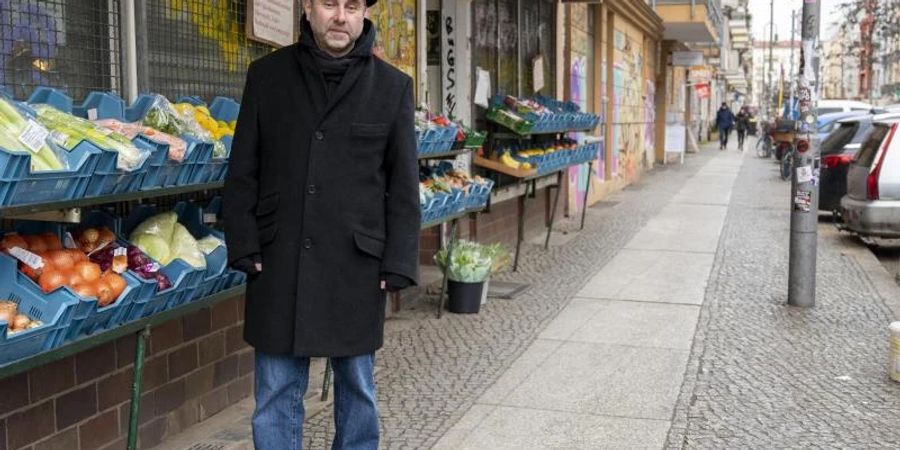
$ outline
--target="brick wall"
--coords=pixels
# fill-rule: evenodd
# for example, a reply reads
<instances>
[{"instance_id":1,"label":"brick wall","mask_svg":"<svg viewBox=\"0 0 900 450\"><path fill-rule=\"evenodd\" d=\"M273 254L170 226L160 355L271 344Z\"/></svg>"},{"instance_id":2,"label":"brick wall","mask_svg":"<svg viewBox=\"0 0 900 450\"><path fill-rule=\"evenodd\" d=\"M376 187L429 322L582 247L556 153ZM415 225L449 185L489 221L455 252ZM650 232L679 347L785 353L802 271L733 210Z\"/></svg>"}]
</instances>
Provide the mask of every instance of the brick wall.
<instances>
[{"instance_id":1,"label":"brick wall","mask_svg":"<svg viewBox=\"0 0 900 450\"><path fill-rule=\"evenodd\" d=\"M30 449L37 450L62 449L69 450L124 449L127 435L136 336L132 335L16 376L0 381L0 450ZM141 405L139 448L148 448L157 445L164 439L219 412L252 394L253 352L242 340L243 301L241 297L225 301L215 306L154 327L147 349Z\"/></svg>"}]
</instances>

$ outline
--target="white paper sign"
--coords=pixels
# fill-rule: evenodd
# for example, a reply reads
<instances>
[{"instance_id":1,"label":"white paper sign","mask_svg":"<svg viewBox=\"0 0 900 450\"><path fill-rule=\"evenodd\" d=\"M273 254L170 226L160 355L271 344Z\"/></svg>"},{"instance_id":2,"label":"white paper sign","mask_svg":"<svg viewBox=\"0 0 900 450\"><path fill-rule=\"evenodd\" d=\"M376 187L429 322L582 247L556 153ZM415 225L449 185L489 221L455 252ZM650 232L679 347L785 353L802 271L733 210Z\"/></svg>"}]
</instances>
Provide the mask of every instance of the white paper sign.
<instances>
[{"instance_id":1,"label":"white paper sign","mask_svg":"<svg viewBox=\"0 0 900 450\"><path fill-rule=\"evenodd\" d=\"M209 224L211 224L217 222L217 215L214 213L204 213L203 216L203 222Z\"/></svg>"},{"instance_id":2,"label":"white paper sign","mask_svg":"<svg viewBox=\"0 0 900 450\"><path fill-rule=\"evenodd\" d=\"M813 174L811 166L801 166L796 168L798 183L805 183L810 182L813 178Z\"/></svg>"},{"instance_id":3,"label":"white paper sign","mask_svg":"<svg viewBox=\"0 0 900 450\"><path fill-rule=\"evenodd\" d=\"M287 46L294 43L295 9L295 0L254 0L247 5L252 16L247 24L251 27L249 34L251 38L279 46Z\"/></svg>"},{"instance_id":4,"label":"white paper sign","mask_svg":"<svg viewBox=\"0 0 900 450\"><path fill-rule=\"evenodd\" d=\"M666 124L665 143L665 152L671 152L682 153L685 151L686 133L686 129L685 125L677 124Z\"/></svg>"},{"instance_id":5,"label":"white paper sign","mask_svg":"<svg viewBox=\"0 0 900 450\"><path fill-rule=\"evenodd\" d=\"M44 266L43 259L39 256L33 253L23 249L19 247L14 247L8 250L9 254L22 262L33 269L39 269Z\"/></svg>"},{"instance_id":6,"label":"white paper sign","mask_svg":"<svg viewBox=\"0 0 900 450\"><path fill-rule=\"evenodd\" d=\"M45 144L46 139L50 134L48 130L38 123L33 120L29 120L25 128L19 137L19 141L23 143L28 149L34 153L37 153Z\"/></svg>"},{"instance_id":7,"label":"white paper sign","mask_svg":"<svg viewBox=\"0 0 900 450\"><path fill-rule=\"evenodd\" d=\"M534 92L536 93L540 91L544 88L545 84L544 77L544 71L543 56L536 56L533 61L533 82Z\"/></svg>"},{"instance_id":8,"label":"white paper sign","mask_svg":"<svg viewBox=\"0 0 900 450\"><path fill-rule=\"evenodd\" d=\"M96 108L91 108L87 110L87 114L88 120L92 121L97 120L98 114L98 112Z\"/></svg>"},{"instance_id":9,"label":"white paper sign","mask_svg":"<svg viewBox=\"0 0 900 450\"><path fill-rule=\"evenodd\" d=\"M475 69L477 74L476 79L476 88L474 100L474 103L485 108L489 108L489 100L491 89L491 82L490 73L487 71L479 67Z\"/></svg>"},{"instance_id":10,"label":"white paper sign","mask_svg":"<svg viewBox=\"0 0 900 450\"><path fill-rule=\"evenodd\" d=\"M116 256L127 256L127 248L125 247L119 247L115 249L114 248L113 254L114 258Z\"/></svg>"}]
</instances>

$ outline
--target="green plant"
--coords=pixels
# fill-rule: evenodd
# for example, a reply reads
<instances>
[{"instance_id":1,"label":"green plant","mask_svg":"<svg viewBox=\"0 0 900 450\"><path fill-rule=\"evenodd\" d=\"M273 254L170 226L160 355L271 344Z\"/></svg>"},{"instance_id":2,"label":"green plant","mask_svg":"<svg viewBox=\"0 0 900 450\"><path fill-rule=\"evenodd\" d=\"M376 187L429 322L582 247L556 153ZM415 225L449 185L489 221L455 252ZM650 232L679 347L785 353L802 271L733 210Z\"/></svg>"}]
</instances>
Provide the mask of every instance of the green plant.
<instances>
[{"instance_id":1,"label":"green plant","mask_svg":"<svg viewBox=\"0 0 900 450\"><path fill-rule=\"evenodd\" d=\"M435 262L441 268L447 270L449 279L458 282L472 283L483 282L494 271L495 261L502 261L505 253L508 261L508 253L498 244L486 246L478 243L464 240L459 240L451 243L448 248L452 247L452 259L448 268L447 257L448 249L442 249L435 256Z\"/></svg>"}]
</instances>

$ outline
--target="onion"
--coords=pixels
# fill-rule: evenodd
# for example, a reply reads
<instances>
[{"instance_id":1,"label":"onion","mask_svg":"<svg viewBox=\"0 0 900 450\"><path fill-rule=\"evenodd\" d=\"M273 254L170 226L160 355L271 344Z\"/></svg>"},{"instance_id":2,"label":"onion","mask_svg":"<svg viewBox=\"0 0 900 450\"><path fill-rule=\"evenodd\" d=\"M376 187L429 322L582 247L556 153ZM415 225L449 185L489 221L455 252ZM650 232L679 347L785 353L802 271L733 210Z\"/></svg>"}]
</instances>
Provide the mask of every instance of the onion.
<instances>
[{"instance_id":1,"label":"onion","mask_svg":"<svg viewBox=\"0 0 900 450\"><path fill-rule=\"evenodd\" d=\"M48 250L61 250L63 247L61 242L58 236L51 232L42 233L41 237L44 241L46 245Z\"/></svg>"},{"instance_id":2,"label":"onion","mask_svg":"<svg viewBox=\"0 0 900 450\"><path fill-rule=\"evenodd\" d=\"M81 274L82 277L85 282L92 282L97 280L100 278L101 272L99 265L88 261L83 261L85 262L80 262L75 265L75 271Z\"/></svg>"},{"instance_id":3,"label":"onion","mask_svg":"<svg viewBox=\"0 0 900 450\"><path fill-rule=\"evenodd\" d=\"M0 250L7 250L16 247L18 247L28 251L28 245L26 241L19 235L14 233L10 233L5 235L0 242Z\"/></svg>"},{"instance_id":4,"label":"onion","mask_svg":"<svg viewBox=\"0 0 900 450\"><path fill-rule=\"evenodd\" d=\"M97 290L96 286L91 283L81 283L73 285L72 289L75 293L81 297L89 298L93 298L98 297Z\"/></svg>"},{"instance_id":5,"label":"onion","mask_svg":"<svg viewBox=\"0 0 900 450\"><path fill-rule=\"evenodd\" d=\"M38 281L41 288L46 294L64 285L68 282L68 277L61 272L54 270L44 270Z\"/></svg>"},{"instance_id":6,"label":"onion","mask_svg":"<svg viewBox=\"0 0 900 450\"><path fill-rule=\"evenodd\" d=\"M100 234L98 230L94 228L88 228L83 230L79 240L83 243L92 243L96 244L99 240Z\"/></svg>"},{"instance_id":7,"label":"onion","mask_svg":"<svg viewBox=\"0 0 900 450\"><path fill-rule=\"evenodd\" d=\"M113 303L117 299L114 295L113 290L107 282L103 280L97 280L94 285L97 291L98 306L102 307L107 306Z\"/></svg>"},{"instance_id":8,"label":"onion","mask_svg":"<svg viewBox=\"0 0 900 450\"><path fill-rule=\"evenodd\" d=\"M42 253L47 251L47 247L46 243L42 237L35 235L27 235L22 237L27 243L29 252L30 251L33 253Z\"/></svg>"},{"instance_id":9,"label":"onion","mask_svg":"<svg viewBox=\"0 0 900 450\"><path fill-rule=\"evenodd\" d=\"M75 261L69 252L62 250L55 250L49 252L46 259L52 267L58 270L62 270L63 271L72 269L75 265Z\"/></svg>"},{"instance_id":10,"label":"onion","mask_svg":"<svg viewBox=\"0 0 900 450\"><path fill-rule=\"evenodd\" d=\"M13 328L20 330L25 329L29 325L31 321L29 317L23 314L20 314L14 317Z\"/></svg>"},{"instance_id":11,"label":"onion","mask_svg":"<svg viewBox=\"0 0 900 450\"><path fill-rule=\"evenodd\" d=\"M0 321L8 323L11 329L16 315L15 311L5 310L0 310Z\"/></svg>"}]
</instances>

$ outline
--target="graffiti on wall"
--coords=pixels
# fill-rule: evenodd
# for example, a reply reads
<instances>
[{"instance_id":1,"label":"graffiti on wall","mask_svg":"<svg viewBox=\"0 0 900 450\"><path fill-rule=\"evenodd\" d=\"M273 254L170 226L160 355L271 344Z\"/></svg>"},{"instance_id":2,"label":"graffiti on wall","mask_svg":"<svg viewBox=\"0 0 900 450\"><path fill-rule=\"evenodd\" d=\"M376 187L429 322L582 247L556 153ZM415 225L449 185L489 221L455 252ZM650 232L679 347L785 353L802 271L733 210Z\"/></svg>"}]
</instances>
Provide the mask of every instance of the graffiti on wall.
<instances>
[{"instance_id":1,"label":"graffiti on wall","mask_svg":"<svg viewBox=\"0 0 900 450\"><path fill-rule=\"evenodd\" d=\"M573 54L571 58L570 77L570 85L571 101L579 106L583 112L588 110L588 62L587 58L581 55ZM587 188L587 177L589 176L586 165L579 165L569 169L568 175L569 179L569 209L570 213L578 210L583 207L584 197L584 192ZM583 139L584 133L573 133L569 136L579 141Z\"/></svg>"},{"instance_id":2,"label":"graffiti on wall","mask_svg":"<svg viewBox=\"0 0 900 450\"><path fill-rule=\"evenodd\" d=\"M368 16L375 24L377 31L377 38L375 48L376 54L408 75L415 81L417 56L416 43L416 0L382 0L368 9Z\"/></svg>"},{"instance_id":3,"label":"graffiti on wall","mask_svg":"<svg viewBox=\"0 0 900 450\"><path fill-rule=\"evenodd\" d=\"M643 74L642 41L634 39L625 32L616 29L614 36L615 53L617 58L614 67L614 108L612 145L613 161L610 162L615 175L630 182L636 178L643 156L645 143L644 136L645 116Z\"/></svg>"},{"instance_id":4,"label":"graffiti on wall","mask_svg":"<svg viewBox=\"0 0 900 450\"><path fill-rule=\"evenodd\" d=\"M644 150L647 164L651 164L654 159L655 143L655 83L650 80L645 80L644 121Z\"/></svg>"}]
</instances>

